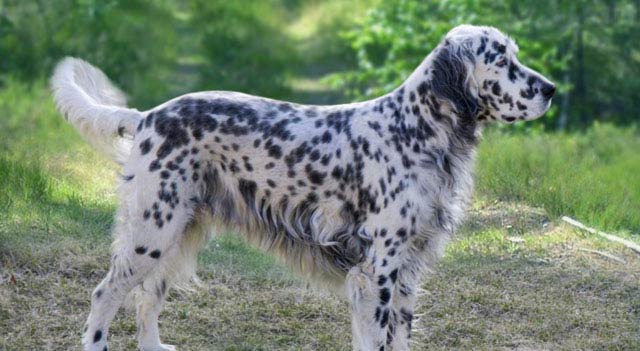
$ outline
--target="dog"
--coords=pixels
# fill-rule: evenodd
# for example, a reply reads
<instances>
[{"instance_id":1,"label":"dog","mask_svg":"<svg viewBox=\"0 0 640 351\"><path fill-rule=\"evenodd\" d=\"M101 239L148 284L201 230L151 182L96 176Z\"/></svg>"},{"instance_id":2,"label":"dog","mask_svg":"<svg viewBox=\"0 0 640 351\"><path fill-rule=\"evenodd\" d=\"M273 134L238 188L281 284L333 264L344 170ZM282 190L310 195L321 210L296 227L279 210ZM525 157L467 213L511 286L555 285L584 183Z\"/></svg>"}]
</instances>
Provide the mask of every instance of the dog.
<instances>
[{"instance_id":1,"label":"dog","mask_svg":"<svg viewBox=\"0 0 640 351\"><path fill-rule=\"evenodd\" d=\"M461 222L472 194L474 158L483 126L495 121L507 123L533 120L548 111L556 88L548 79L517 61L517 44L495 28L464 25L453 28L402 85L382 97L363 102L330 106L301 105L233 92L214 91L186 94L145 112L126 107L124 96L100 70L81 60L67 57L58 65L52 78L53 95L60 112L90 143L114 157L123 167L119 191L119 203L113 231L114 239L110 270L91 295L91 309L83 339L84 350L106 350L109 325L126 296L132 291L136 301L139 350L175 350L159 340L158 317L169 288L183 286L195 279L196 255L213 233L230 229L257 246L275 254L307 278L343 292L351 305L353 350L408 350L417 287L424 274L432 269Z\"/></svg>"}]
</instances>

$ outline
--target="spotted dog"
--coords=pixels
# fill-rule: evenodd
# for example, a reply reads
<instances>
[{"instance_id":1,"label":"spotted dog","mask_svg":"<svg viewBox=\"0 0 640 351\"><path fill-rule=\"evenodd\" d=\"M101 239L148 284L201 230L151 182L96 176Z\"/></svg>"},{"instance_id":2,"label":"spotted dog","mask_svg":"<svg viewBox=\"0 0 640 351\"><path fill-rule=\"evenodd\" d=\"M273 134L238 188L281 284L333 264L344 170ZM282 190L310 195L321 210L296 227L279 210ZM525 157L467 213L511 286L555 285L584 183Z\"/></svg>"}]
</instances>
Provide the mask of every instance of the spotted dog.
<instances>
[{"instance_id":1,"label":"spotted dog","mask_svg":"<svg viewBox=\"0 0 640 351\"><path fill-rule=\"evenodd\" d=\"M147 351L175 349L160 342L157 319L169 289L186 284L194 276L197 253L212 233L229 229L263 249L273 252L312 281L327 283L345 293L351 305L353 350L408 350L416 292L420 280L442 254L443 249L460 224L473 189L472 175L475 152L483 126L494 121L509 123L536 119L548 109L556 87L541 75L519 63L515 42L494 28L463 25L453 29L400 87L384 96L364 102L331 106L302 105L232 92L215 91L186 94L145 112L125 107L125 99L100 70L79 59L67 58L58 65L51 83L59 111L95 146L109 153L123 165L110 271L94 291L83 341L85 350L106 350L109 325L126 295L132 292L136 300L139 349Z\"/></svg>"}]
</instances>

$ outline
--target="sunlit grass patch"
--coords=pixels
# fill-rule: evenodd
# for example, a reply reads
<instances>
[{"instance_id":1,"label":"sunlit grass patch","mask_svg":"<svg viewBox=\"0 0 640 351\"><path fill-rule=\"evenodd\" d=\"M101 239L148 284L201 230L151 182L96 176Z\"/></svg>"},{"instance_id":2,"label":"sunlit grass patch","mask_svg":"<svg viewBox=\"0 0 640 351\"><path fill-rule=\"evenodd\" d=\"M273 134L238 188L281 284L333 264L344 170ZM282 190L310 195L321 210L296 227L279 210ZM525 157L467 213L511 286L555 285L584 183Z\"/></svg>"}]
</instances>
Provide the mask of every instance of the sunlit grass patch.
<instances>
[{"instance_id":1,"label":"sunlit grass patch","mask_svg":"<svg viewBox=\"0 0 640 351\"><path fill-rule=\"evenodd\" d=\"M609 125L596 124L584 133L554 133L508 134L493 130L487 132L480 148L477 176L478 192L489 198L525 202L531 205L544 207L549 214L555 217L567 215L602 229L624 230L640 233L640 155L640 135L635 128L620 128Z\"/></svg>"},{"instance_id":2,"label":"sunlit grass patch","mask_svg":"<svg viewBox=\"0 0 640 351\"><path fill-rule=\"evenodd\" d=\"M0 180L0 209L4 215L0 217L0 252L6 260L5 265L47 270L46 266L73 251L82 252L98 243L103 245L108 241L114 203L113 189L115 170L113 164L89 149L76 133L55 110L45 83L29 85L12 82L5 88L0 90L0 111L4 118L0 119Z\"/></svg>"}]
</instances>

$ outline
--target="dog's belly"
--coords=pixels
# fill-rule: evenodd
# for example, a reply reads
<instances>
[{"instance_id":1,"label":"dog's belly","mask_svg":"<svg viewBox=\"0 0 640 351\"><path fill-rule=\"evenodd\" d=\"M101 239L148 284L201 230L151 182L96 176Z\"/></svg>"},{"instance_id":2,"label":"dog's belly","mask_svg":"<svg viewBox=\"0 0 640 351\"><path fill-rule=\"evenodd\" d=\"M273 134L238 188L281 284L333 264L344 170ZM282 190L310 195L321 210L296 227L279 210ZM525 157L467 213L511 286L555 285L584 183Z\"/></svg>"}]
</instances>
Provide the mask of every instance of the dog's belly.
<instances>
[{"instance_id":1,"label":"dog's belly","mask_svg":"<svg viewBox=\"0 0 640 351\"><path fill-rule=\"evenodd\" d=\"M341 210L340 204L334 201L326 201L320 204L311 204L307 201L297 202L285 202L285 196L268 199L257 190L255 197L251 194L233 190L233 184L225 184L225 181L207 176L202 199L199 208L210 216L217 230L224 229L238 234L251 244L263 250L276 255L304 276L340 281L349 269L361 260L369 243L361 239L356 235L358 224L355 218ZM220 192L214 192L210 189L225 189Z\"/></svg>"}]
</instances>

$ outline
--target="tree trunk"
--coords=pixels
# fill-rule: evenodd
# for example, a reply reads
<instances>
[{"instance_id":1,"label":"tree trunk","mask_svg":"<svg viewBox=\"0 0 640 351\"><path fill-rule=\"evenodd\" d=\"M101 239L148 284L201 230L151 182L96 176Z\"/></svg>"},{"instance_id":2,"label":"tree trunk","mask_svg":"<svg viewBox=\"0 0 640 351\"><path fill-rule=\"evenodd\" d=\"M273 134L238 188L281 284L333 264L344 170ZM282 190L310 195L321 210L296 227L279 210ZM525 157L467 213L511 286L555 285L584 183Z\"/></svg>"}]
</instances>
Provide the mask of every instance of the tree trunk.
<instances>
[{"instance_id":1,"label":"tree trunk","mask_svg":"<svg viewBox=\"0 0 640 351\"><path fill-rule=\"evenodd\" d=\"M569 92L562 94L560 110L560 115L557 124L557 128L561 130L565 130L567 126L568 118L569 120L570 96L571 94ZM563 81L566 85L570 83L570 70L566 70L563 77Z\"/></svg>"},{"instance_id":2,"label":"tree trunk","mask_svg":"<svg viewBox=\"0 0 640 351\"><path fill-rule=\"evenodd\" d=\"M576 60L577 65L576 69L575 100L574 106L578 106L579 122L583 127L587 122L587 117L585 112L588 108L586 105L586 95L587 93L586 88L585 75L584 52L584 29L585 17L584 4L580 2L577 5L578 24L577 31Z\"/></svg>"},{"instance_id":3,"label":"tree trunk","mask_svg":"<svg viewBox=\"0 0 640 351\"><path fill-rule=\"evenodd\" d=\"M608 8L609 24L614 25L616 20L616 1L618 0L608 0L607 5Z\"/></svg>"}]
</instances>

